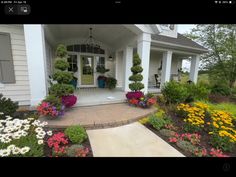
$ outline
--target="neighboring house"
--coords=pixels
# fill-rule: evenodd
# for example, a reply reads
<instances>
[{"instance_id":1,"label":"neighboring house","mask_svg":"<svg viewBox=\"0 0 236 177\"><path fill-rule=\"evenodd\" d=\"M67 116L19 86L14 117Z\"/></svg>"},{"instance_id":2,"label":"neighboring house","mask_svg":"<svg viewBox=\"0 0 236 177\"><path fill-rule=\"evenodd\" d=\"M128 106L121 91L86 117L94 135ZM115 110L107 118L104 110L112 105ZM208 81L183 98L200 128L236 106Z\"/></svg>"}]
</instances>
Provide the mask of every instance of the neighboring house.
<instances>
[{"instance_id":1,"label":"neighboring house","mask_svg":"<svg viewBox=\"0 0 236 177\"><path fill-rule=\"evenodd\" d=\"M77 66L78 70L75 74L78 78L78 88L97 87L97 83L96 78L100 74L96 72L96 65L102 65L111 70L105 75L115 77L118 81L117 88L125 92L129 90L129 77L131 73L130 69L132 65L133 54L137 52L142 60L143 73L143 82L145 86L144 92L157 92L161 90L156 85L156 80L160 81L160 87L171 79L177 79L178 73L182 66L182 59L190 58L191 63L190 78L193 82L197 81L199 58L200 54L207 52L205 48L180 34L177 33L177 25L0 25L0 91L4 96L9 97L15 101L19 101L19 105L28 105L35 106L47 95L48 89L48 76L53 73L54 54L57 45L62 44L66 45L69 53L70 70ZM86 48L86 44L90 41L97 45L95 48ZM88 67L92 68L93 72L84 72L83 67ZM89 28L92 28L92 36L89 40ZM157 80L154 76L158 76Z\"/></svg>"}]
</instances>

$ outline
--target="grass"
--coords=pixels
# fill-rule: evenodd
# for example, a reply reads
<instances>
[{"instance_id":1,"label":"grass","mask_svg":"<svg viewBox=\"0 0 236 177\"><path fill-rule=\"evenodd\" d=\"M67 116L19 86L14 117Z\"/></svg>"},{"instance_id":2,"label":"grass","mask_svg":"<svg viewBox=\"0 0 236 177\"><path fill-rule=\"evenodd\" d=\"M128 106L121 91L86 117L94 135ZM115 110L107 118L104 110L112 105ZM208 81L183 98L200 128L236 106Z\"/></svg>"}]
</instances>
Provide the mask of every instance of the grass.
<instances>
[{"instance_id":1,"label":"grass","mask_svg":"<svg viewBox=\"0 0 236 177\"><path fill-rule=\"evenodd\" d=\"M233 115L234 119L236 119L236 104L232 103L220 103L216 104L204 101L200 101L206 103L209 107L211 110L222 110L228 112Z\"/></svg>"},{"instance_id":2,"label":"grass","mask_svg":"<svg viewBox=\"0 0 236 177\"><path fill-rule=\"evenodd\" d=\"M198 83L204 83L209 84L209 78L208 74L199 74L198 77ZM189 79L189 75L187 74L182 74L181 77L181 83L186 83Z\"/></svg>"}]
</instances>

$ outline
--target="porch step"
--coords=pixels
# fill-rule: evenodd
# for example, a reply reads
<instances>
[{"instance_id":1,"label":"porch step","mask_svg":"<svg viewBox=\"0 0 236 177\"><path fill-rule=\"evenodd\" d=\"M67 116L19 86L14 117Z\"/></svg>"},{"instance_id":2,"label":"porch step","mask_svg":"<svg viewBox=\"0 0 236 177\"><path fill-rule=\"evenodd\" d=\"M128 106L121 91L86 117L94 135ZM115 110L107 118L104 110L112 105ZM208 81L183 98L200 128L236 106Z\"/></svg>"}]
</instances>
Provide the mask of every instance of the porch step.
<instances>
[{"instance_id":1,"label":"porch step","mask_svg":"<svg viewBox=\"0 0 236 177\"><path fill-rule=\"evenodd\" d=\"M90 102L84 103L86 102L81 103L79 102L72 107L82 107L89 106L104 105L115 104L120 103L124 103L127 101L125 100L109 100L107 101L98 101L96 102L92 101L94 102Z\"/></svg>"}]
</instances>

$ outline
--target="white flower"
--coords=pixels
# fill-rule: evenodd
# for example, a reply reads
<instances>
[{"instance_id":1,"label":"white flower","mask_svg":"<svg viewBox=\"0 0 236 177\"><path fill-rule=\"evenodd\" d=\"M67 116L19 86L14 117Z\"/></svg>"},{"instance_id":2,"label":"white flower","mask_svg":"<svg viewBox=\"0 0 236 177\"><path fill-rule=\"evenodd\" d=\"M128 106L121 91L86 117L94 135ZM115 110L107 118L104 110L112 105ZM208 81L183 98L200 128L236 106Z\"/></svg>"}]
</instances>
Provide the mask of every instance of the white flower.
<instances>
[{"instance_id":1,"label":"white flower","mask_svg":"<svg viewBox=\"0 0 236 177\"><path fill-rule=\"evenodd\" d=\"M35 132L39 133L40 132L44 130L40 127L37 127L35 130Z\"/></svg>"},{"instance_id":2,"label":"white flower","mask_svg":"<svg viewBox=\"0 0 236 177\"><path fill-rule=\"evenodd\" d=\"M1 150L0 151L0 156L3 157L9 156L11 151L8 149L3 149Z\"/></svg>"},{"instance_id":3,"label":"white flower","mask_svg":"<svg viewBox=\"0 0 236 177\"><path fill-rule=\"evenodd\" d=\"M10 138L6 138L1 142L6 143L12 142L11 141L11 139Z\"/></svg>"},{"instance_id":4,"label":"white flower","mask_svg":"<svg viewBox=\"0 0 236 177\"><path fill-rule=\"evenodd\" d=\"M45 136L46 135L45 131L41 131L37 133L39 134L37 135Z\"/></svg>"},{"instance_id":5,"label":"white flower","mask_svg":"<svg viewBox=\"0 0 236 177\"><path fill-rule=\"evenodd\" d=\"M29 152L30 148L28 147L24 147L22 148L21 148L20 152L21 154L25 154L25 153Z\"/></svg>"},{"instance_id":6,"label":"white flower","mask_svg":"<svg viewBox=\"0 0 236 177\"><path fill-rule=\"evenodd\" d=\"M4 113L2 112L0 112L0 115L4 115Z\"/></svg>"},{"instance_id":7,"label":"white flower","mask_svg":"<svg viewBox=\"0 0 236 177\"><path fill-rule=\"evenodd\" d=\"M6 148L11 151L17 147L13 144L11 145L10 145Z\"/></svg>"},{"instance_id":8,"label":"white flower","mask_svg":"<svg viewBox=\"0 0 236 177\"><path fill-rule=\"evenodd\" d=\"M26 118L29 120L34 120L34 118Z\"/></svg>"},{"instance_id":9,"label":"white flower","mask_svg":"<svg viewBox=\"0 0 236 177\"><path fill-rule=\"evenodd\" d=\"M12 150L12 154L16 155L21 153L21 149L17 147L16 147Z\"/></svg>"},{"instance_id":10,"label":"white flower","mask_svg":"<svg viewBox=\"0 0 236 177\"><path fill-rule=\"evenodd\" d=\"M41 135L36 135L37 139L43 139L45 137Z\"/></svg>"},{"instance_id":11,"label":"white flower","mask_svg":"<svg viewBox=\"0 0 236 177\"><path fill-rule=\"evenodd\" d=\"M2 126L0 129L0 132L3 132L1 131L5 129L3 128Z\"/></svg>"},{"instance_id":12,"label":"white flower","mask_svg":"<svg viewBox=\"0 0 236 177\"><path fill-rule=\"evenodd\" d=\"M11 121L7 121L9 122L6 122L6 126L9 127L15 126L13 125L15 124Z\"/></svg>"},{"instance_id":13,"label":"white flower","mask_svg":"<svg viewBox=\"0 0 236 177\"><path fill-rule=\"evenodd\" d=\"M18 133L14 133L12 137L14 139L20 139L21 137Z\"/></svg>"},{"instance_id":14,"label":"white flower","mask_svg":"<svg viewBox=\"0 0 236 177\"><path fill-rule=\"evenodd\" d=\"M43 144L43 140L38 140L38 144L41 145L39 144Z\"/></svg>"},{"instance_id":15,"label":"white flower","mask_svg":"<svg viewBox=\"0 0 236 177\"><path fill-rule=\"evenodd\" d=\"M52 136L52 131L47 131L47 135L50 136Z\"/></svg>"},{"instance_id":16,"label":"white flower","mask_svg":"<svg viewBox=\"0 0 236 177\"><path fill-rule=\"evenodd\" d=\"M29 134L27 132L23 132L22 135L23 136L27 136Z\"/></svg>"},{"instance_id":17,"label":"white flower","mask_svg":"<svg viewBox=\"0 0 236 177\"><path fill-rule=\"evenodd\" d=\"M10 116L4 116L6 117L6 121L11 120L13 118Z\"/></svg>"}]
</instances>

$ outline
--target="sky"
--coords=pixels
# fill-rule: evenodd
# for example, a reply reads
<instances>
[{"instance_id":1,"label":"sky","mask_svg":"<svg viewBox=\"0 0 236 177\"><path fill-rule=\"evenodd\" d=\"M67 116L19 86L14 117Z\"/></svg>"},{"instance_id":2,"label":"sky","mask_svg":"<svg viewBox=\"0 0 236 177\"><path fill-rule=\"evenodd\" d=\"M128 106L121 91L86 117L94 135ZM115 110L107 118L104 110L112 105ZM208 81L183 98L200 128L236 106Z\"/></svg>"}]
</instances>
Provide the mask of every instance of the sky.
<instances>
[{"instance_id":1,"label":"sky","mask_svg":"<svg viewBox=\"0 0 236 177\"><path fill-rule=\"evenodd\" d=\"M184 34L182 33L190 32L192 28L193 28L197 25L192 25L188 24L190 25L178 25L178 29L177 27L179 33ZM184 71L190 71L190 62L186 60L183 60L182 65L183 72Z\"/></svg>"}]
</instances>

